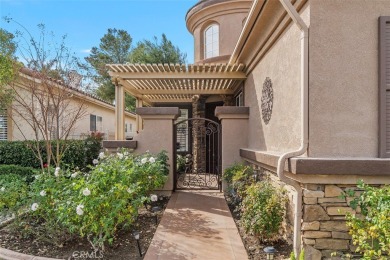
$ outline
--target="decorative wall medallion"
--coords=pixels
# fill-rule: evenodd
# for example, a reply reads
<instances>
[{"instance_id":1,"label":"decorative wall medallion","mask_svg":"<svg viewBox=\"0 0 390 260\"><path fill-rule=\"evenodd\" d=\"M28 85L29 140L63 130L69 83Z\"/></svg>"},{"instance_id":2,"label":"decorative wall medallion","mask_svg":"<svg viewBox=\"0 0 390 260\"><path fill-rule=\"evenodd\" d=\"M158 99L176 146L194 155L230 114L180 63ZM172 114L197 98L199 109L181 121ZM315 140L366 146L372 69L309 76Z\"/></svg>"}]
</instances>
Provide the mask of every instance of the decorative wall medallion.
<instances>
[{"instance_id":1,"label":"decorative wall medallion","mask_svg":"<svg viewBox=\"0 0 390 260\"><path fill-rule=\"evenodd\" d=\"M273 105L273 92L271 79L267 77L264 82L263 85L261 101L262 117L263 120L265 124L268 124L271 118Z\"/></svg>"}]
</instances>

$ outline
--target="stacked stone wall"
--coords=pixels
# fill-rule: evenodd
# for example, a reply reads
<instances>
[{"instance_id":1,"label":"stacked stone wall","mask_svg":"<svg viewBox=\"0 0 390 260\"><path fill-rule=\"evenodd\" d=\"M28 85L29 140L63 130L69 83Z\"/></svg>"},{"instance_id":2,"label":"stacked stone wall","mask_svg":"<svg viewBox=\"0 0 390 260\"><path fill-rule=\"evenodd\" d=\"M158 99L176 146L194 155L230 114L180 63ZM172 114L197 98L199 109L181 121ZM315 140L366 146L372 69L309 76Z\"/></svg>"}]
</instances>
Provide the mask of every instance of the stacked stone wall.
<instances>
[{"instance_id":1,"label":"stacked stone wall","mask_svg":"<svg viewBox=\"0 0 390 260\"><path fill-rule=\"evenodd\" d=\"M331 253L337 253L337 255L350 254L356 255L355 251L356 247L353 245L349 229L346 225L345 215L348 212L359 215L361 209L353 210L350 206L350 202L354 199L349 197L344 198L341 195L347 190L355 190L355 196L360 196L362 191L354 185L315 184L301 184L303 193L302 200L302 217L301 236L302 246L305 250L306 259L318 260L343 259L336 257L332 257ZM293 240L293 223L295 211L294 208L294 202L295 190L290 186L280 181L274 172L261 169L262 178L270 178L275 187L282 187L287 190L289 201L287 207L287 212L284 225L284 238L291 244Z\"/></svg>"},{"instance_id":2,"label":"stacked stone wall","mask_svg":"<svg viewBox=\"0 0 390 260\"><path fill-rule=\"evenodd\" d=\"M302 234L302 240L304 248L317 256L317 259L330 259L332 253L336 252L343 253L355 252L355 246L352 244L351 235L348 233L349 229L346 225L345 216L347 212L354 214L360 214L359 209L353 210L350 206L351 198L342 198L342 194L348 189L356 191L355 195L358 196L362 193L355 186L337 185L320 185L306 184L303 190L303 211Z\"/></svg>"}]
</instances>

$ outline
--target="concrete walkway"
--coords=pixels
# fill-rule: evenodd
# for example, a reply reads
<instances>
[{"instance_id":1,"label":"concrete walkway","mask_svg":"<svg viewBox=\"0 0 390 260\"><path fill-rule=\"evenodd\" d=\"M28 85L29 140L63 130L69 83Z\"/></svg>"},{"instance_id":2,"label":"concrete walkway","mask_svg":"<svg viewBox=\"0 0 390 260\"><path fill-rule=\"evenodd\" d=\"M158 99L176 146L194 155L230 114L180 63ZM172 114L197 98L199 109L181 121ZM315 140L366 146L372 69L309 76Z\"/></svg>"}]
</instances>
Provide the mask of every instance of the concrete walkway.
<instances>
[{"instance_id":1,"label":"concrete walkway","mask_svg":"<svg viewBox=\"0 0 390 260\"><path fill-rule=\"evenodd\" d=\"M223 195L223 193L206 191L180 191L173 193L159 225L144 259L149 260L200 259L230 260L231 259L243 260L248 259L247 254L238 231Z\"/></svg>"}]
</instances>

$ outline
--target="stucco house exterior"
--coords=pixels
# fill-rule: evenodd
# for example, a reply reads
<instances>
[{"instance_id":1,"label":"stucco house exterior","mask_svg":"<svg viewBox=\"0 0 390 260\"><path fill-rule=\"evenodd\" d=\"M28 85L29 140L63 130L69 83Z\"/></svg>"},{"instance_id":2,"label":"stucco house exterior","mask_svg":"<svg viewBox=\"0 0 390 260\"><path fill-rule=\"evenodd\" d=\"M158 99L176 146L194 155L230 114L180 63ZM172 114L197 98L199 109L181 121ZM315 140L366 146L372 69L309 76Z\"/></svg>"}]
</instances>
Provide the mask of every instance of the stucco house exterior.
<instances>
[{"instance_id":1,"label":"stucco house exterior","mask_svg":"<svg viewBox=\"0 0 390 260\"><path fill-rule=\"evenodd\" d=\"M345 212L352 212L348 200L338 197L346 189L356 189L356 182L361 179L372 185L390 184L390 2L386 0L292 0L203 0L192 7L186 15L187 28L194 37L195 64L190 65L172 64L108 64L108 69L116 85L117 103L116 120L118 145L124 145L123 120L123 92L128 92L136 97L138 105L137 127L140 131L132 145L141 151L167 149L174 164L180 147L177 129L177 118L181 112L188 118L205 118L216 122L222 126L217 130L221 133L218 156L218 173L235 162L245 161L253 165L261 174L269 176L276 185L282 185L289 191L290 205L287 221L286 238L293 243L295 253L305 247L306 259L329 259L331 253L336 251L349 252L355 250L345 223ZM195 132L187 131L192 148L185 150L195 156L194 150L200 150ZM178 178L171 166L172 173L170 181L164 188L169 191L177 189ZM159 139L148 139L155 131L159 131Z\"/></svg>"},{"instance_id":2,"label":"stucco house exterior","mask_svg":"<svg viewBox=\"0 0 390 260\"><path fill-rule=\"evenodd\" d=\"M66 86L57 82L52 82L59 85L56 87L66 87L69 100L65 101L69 113L72 108L82 105L83 114L73 127L73 131L69 134L69 139L77 139L84 138L88 133L97 131L104 134L104 139L115 139L115 106L74 86ZM34 132L30 125L14 109L19 109L15 100L6 111L1 111L0 116L0 140L6 140L10 141L35 139ZM21 96L25 96L26 100L26 104L28 104L27 100L31 99L31 90L32 82L39 84L39 79L34 78L34 74L30 69L22 68L19 73L17 80L12 88ZM125 138L132 139L135 134L135 114L126 111L124 128ZM60 121L60 128L66 123ZM67 113L65 108L65 114Z\"/></svg>"}]
</instances>

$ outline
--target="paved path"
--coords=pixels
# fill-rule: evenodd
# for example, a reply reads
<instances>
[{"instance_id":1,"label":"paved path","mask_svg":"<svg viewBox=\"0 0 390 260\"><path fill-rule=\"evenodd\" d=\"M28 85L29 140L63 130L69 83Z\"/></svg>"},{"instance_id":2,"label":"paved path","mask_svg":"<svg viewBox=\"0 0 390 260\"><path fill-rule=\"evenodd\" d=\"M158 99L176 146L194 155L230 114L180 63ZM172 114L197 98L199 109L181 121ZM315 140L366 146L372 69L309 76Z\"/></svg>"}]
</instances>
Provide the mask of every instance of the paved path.
<instances>
[{"instance_id":1,"label":"paved path","mask_svg":"<svg viewBox=\"0 0 390 260\"><path fill-rule=\"evenodd\" d=\"M159 225L144 259L149 260L173 260L177 259L228 260L232 259L243 260L249 259L238 231L222 193L205 191L179 191L173 193Z\"/></svg>"}]
</instances>

